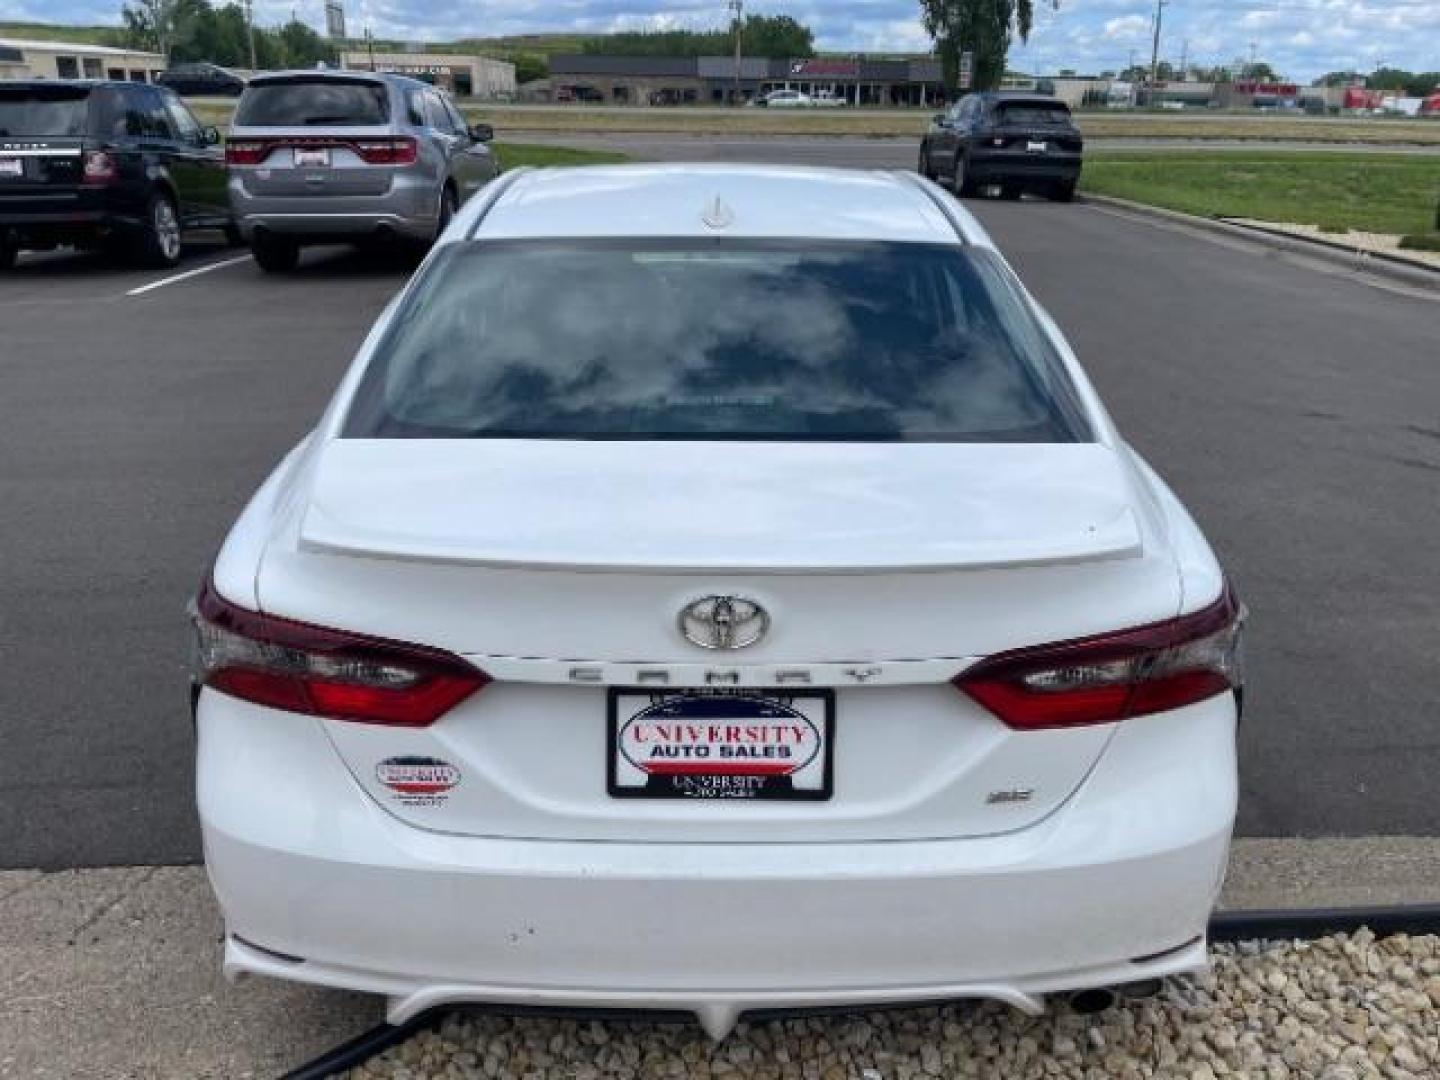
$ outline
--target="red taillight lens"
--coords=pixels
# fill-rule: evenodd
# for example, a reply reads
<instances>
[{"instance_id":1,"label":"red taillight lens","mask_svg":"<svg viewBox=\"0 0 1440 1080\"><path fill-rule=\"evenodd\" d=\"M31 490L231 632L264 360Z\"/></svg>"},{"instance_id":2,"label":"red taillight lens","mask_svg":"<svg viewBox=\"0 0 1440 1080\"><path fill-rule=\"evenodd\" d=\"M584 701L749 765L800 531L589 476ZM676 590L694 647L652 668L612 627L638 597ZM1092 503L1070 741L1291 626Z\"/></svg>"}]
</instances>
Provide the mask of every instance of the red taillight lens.
<instances>
[{"instance_id":1,"label":"red taillight lens","mask_svg":"<svg viewBox=\"0 0 1440 1080\"><path fill-rule=\"evenodd\" d=\"M319 627L249 611L222 599L208 580L196 600L197 679L202 684L240 699L287 711L342 720L418 728L430 724L491 681L486 675L460 658L440 650Z\"/></svg>"},{"instance_id":2,"label":"red taillight lens","mask_svg":"<svg viewBox=\"0 0 1440 1080\"><path fill-rule=\"evenodd\" d=\"M268 156L273 147L269 141L261 139L228 140L225 149L227 165L257 165L262 163Z\"/></svg>"},{"instance_id":3,"label":"red taillight lens","mask_svg":"<svg viewBox=\"0 0 1440 1080\"><path fill-rule=\"evenodd\" d=\"M90 185L103 185L115 181L119 174L118 162L114 155L108 152L99 150L85 151L82 159L83 183Z\"/></svg>"},{"instance_id":4,"label":"red taillight lens","mask_svg":"<svg viewBox=\"0 0 1440 1080\"><path fill-rule=\"evenodd\" d=\"M418 159L418 144L415 139L407 137L381 139L359 140L353 144L357 154L368 164L401 165L413 164Z\"/></svg>"},{"instance_id":5,"label":"red taillight lens","mask_svg":"<svg viewBox=\"0 0 1440 1080\"><path fill-rule=\"evenodd\" d=\"M1203 610L1164 622L1110 634L1006 652L983 660L956 677L954 684L1014 729L1035 730L1109 723L1178 708L1239 688L1242 682L1242 612L1228 584L1218 601Z\"/></svg>"}]
</instances>

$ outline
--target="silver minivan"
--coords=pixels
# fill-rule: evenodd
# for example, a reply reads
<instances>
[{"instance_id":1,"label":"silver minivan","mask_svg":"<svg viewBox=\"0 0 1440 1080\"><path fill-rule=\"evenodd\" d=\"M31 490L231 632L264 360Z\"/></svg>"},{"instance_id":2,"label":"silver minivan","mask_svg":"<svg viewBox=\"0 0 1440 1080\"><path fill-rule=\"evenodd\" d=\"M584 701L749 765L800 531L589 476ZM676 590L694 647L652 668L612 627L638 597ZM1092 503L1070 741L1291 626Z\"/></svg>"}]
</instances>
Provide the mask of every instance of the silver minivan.
<instances>
[{"instance_id":1,"label":"silver minivan","mask_svg":"<svg viewBox=\"0 0 1440 1080\"><path fill-rule=\"evenodd\" d=\"M302 245L389 240L426 244L440 234L459 205L499 173L489 145L493 130L487 125L468 126L450 100L434 87L414 79L384 73L315 70L261 74L252 79L238 103L226 149L230 203L239 228L261 269L273 272L294 269Z\"/></svg>"}]
</instances>

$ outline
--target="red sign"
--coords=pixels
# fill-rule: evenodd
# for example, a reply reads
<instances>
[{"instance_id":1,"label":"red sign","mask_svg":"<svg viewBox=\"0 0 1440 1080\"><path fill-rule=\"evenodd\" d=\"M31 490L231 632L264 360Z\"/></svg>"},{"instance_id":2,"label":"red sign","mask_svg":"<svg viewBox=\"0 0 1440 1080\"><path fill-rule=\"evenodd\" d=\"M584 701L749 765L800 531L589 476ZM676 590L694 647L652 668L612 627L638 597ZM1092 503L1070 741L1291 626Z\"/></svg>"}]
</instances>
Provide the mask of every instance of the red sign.
<instances>
[{"instance_id":1,"label":"red sign","mask_svg":"<svg viewBox=\"0 0 1440 1080\"><path fill-rule=\"evenodd\" d=\"M859 77L859 64L853 61L822 59L792 61L789 72L793 76L826 77L845 77L850 78Z\"/></svg>"},{"instance_id":2,"label":"red sign","mask_svg":"<svg viewBox=\"0 0 1440 1080\"><path fill-rule=\"evenodd\" d=\"M1353 86L1346 88L1342 104L1343 108L1347 110L1370 110L1379 109L1382 104L1382 94L1378 91Z\"/></svg>"},{"instance_id":3,"label":"red sign","mask_svg":"<svg viewBox=\"0 0 1440 1080\"><path fill-rule=\"evenodd\" d=\"M1257 96L1298 97L1300 87L1296 84L1289 84L1254 82L1241 82L1234 84L1235 91L1241 94Z\"/></svg>"}]
</instances>

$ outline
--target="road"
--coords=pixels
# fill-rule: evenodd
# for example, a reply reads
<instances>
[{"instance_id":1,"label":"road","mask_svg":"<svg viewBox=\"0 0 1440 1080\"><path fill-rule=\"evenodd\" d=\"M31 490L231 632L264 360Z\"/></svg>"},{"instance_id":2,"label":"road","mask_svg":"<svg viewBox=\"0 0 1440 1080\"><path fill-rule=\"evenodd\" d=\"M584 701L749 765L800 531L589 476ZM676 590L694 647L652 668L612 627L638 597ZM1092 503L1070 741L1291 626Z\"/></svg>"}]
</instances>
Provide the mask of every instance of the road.
<instances>
[{"instance_id":1,"label":"road","mask_svg":"<svg viewBox=\"0 0 1440 1080\"><path fill-rule=\"evenodd\" d=\"M1207 529L1251 608L1251 687L1244 730L1242 832L1253 836L1440 834L1434 775L1440 760L1440 561L1434 554L1440 519L1440 303L1278 257L1247 244L1216 240L1089 205L969 202L1073 340L1127 435L1171 481ZM315 252L293 278L267 278L219 247L194 251L186 269L216 268L130 296L164 276L111 268L81 256L28 257L0 286L0 461L7 526L0 541L0 708L7 752L0 756L0 865L49 867L193 861L200 854L192 810L184 605L229 523L270 467L315 418L369 323L404 279L404 269L343 253ZM871 150L865 141L833 149L828 160L850 164Z\"/></svg>"}]
</instances>

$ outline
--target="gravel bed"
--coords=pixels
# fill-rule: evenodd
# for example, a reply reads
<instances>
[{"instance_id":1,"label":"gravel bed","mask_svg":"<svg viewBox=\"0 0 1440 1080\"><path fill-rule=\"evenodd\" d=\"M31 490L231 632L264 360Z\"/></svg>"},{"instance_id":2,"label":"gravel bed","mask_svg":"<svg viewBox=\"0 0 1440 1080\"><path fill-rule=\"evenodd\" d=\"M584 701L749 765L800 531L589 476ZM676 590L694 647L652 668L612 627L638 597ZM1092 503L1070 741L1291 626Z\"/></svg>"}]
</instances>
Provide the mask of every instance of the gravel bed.
<instances>
[{"instance_id":1,"label":"gravel bed","mask_svg":"<svg viewBox=\"0 0 1440 1080\"><path fill-rule=\"evenodd\" d=\"M1365 930L1305 942L1250 942L1212 947L1213 970L1199 977L1170 980L1156 997L1123 1001L1103 1014L1084 1016L1057 1002L1044 1017L1032 1018L991 1002L742 1024L724 1041L715 1045L694 1025L633 1022L591 1022L451 1013L436 1030L424 1032L348 1074L350 1080L457 1078L699 1078L703 1080L902 1080L927 1077L1036 1078L1207 1080L1225 1076L1261 1080L1429 1080L1440 1076L1440 937L1399 935L1379 940Z\"/></svg>"}]
</instances>

